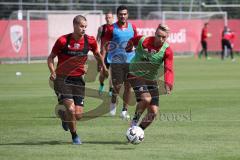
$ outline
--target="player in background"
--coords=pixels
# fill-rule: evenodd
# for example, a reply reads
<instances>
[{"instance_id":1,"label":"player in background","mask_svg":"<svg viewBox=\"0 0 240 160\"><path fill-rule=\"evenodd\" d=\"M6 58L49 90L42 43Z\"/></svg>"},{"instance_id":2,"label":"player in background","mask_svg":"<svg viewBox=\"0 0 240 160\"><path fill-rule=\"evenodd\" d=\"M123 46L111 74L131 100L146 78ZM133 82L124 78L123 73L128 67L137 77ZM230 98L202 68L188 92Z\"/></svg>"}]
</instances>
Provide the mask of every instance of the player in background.
<instances>
[{"instance_id":1,"label":"player in background","mask_svg":"<svg viewBox=\"0 0 240 160\"><path fill-rule=\"evenodd\" d=\"M144 131L147 127L151 124L155 118L158 112L159 104L159 87L165 87L165 94L170 94L173 88L174 79L173 60L173 52L169 45L166 41L168 37L169 33L169 28L165 25L160 24L157 28L154 36L147 37L143 36L138 36L130 39L126 48L126 52L132 51L133 47L135 47L135 56L132 60L129 67L129 73L128 78L135 93L136 97L137 104L134 116L131 123L131 126L135 126L138 125L140 117L147 108L147 111L145 116L142 120L139 125ZM161 69L163 69L164 79L164 86L159 86L159 80L161 76Z\"/></svg>"},{"instance_id":2,"label":"player in background","mask_svg":"<svg viewBox=\"0 0 240 160\"><path fill-rule=\"evenodd\" d=\"M87 60L88 56L88 51L91 50L99 63L102 64L104 72L107 76L107 69L103 61L103 57L101 55L98 50L97 42L94 37L86 34L85 33L87 25L87 21L84 16L78 15L73 20L73 33L72 33L59 37L55 43L49 56L47 61L50 72L50 79L54 81L54 89L58 97L59 103L64 105L66 107L66 111L59 110L59 115L62 120L62 128L67 132L69 128L72 138L73 144L81 144L80 138L77 134L77 130L76 121L82 117L83 112L85 89L85 83L83 77L85 73L84 66ZM54 64L54 60L57 56L58 60L56 70Z\"/></svg>"},{"instance_id":3,"label":"player in background","mask_svg":"<svg viewBox=\"0 0 240 160\"><path fill-rule=\"evenodd\" d=\"M207 42L207 38L211 37L211 35L208 31L208 23L206 23L208 22L204 23L204 26L201 32L201 41L202 49L199 54L199 56L198 54L199 58L201 58L203 53L204 53L205 57L205 58L209 60L210 58L209 59L207 49L208 47Z\"/></svg>"},{"instance_id":4,"label":"player in background","mask_svg":"<svg viewBox=\"0 0 240 160\"><path fill-rule=\"evenodd\" d=\"M230 29L231 28L229 28L226 26L224 26L224 29L222 33L222 41L221 39L222 46L221 59L224 60L225 54L225 52L227 56L228 50L230 51L230 54L232 61L235 61L233 53L233 44L232 42L235 37L234 31L233 33Z\"/></svg>"},{"instance_id":5,"label":"player in background","mask_svg":"<svg viewBox=\"0 0 240 160\"><path fill-rule=\"evenodd\" d=\"M100 53L103 54L104 54L103 49L104 45L106 41L106 39L104 37L105 33L106 35L107 26L112 25L114 19L113 15L111 11L110 11L105 14L105 16L106 24L103 25L98 28L97 40L100 45ZM100 71L99 80L100 84L99 89L99 94L101 95L103 93L104 89L104 81L106 78L103 73L102 66L99 64L97 64L98 70L99 73ZM109 79L109 96L112 96L112 90L113 90L112 86L111 77ZM107 52L106 55L101 55L104 57L105 57L104 60L106 67L109 69L110 64L107 61Z\"/></svg>"},{"instance_id":6,"label":"player in background","mask_svg":"<svg viewBox=\"0 0 240 160\"><path fill-rule=\"evenodd\" d=\"M114 116L116 114L117 100L117 96L119 93L122 86L123 84L124 86L123 101L123 106L122 111L120 115L123 119L128 119L129 117L127 110L128 105L130 101L131 86L127 79L127 75L129 70L129 64L132 58L134 57L135 53L133 52L127 54L125 50L125 48L129 39L137 35L136 27L132 24L128 22L127 23L128 17L128 9L126 6L122 5L117 8L117 17L118 21L112 25L108 26L105 35L105 37L108 43L107 47L104 47L104 49L107 48L104 52L108 51L107 59L110 64L111 70L111 74L113 86L113 94L111 98L110 111L110 115Z\"/></svg>"}]
</instances>

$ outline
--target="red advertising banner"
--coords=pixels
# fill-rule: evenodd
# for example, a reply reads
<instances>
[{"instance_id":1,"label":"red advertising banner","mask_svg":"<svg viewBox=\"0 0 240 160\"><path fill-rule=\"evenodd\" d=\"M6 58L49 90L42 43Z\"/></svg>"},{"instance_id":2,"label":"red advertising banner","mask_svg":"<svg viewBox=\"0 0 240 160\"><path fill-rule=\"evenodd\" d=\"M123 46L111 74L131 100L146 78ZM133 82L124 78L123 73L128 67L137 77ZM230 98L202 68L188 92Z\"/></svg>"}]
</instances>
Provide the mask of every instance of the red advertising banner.
<instances>
[{"instance_id":1,"label":"red advertising banner","mask_svg":"<svg viewBox=\"0 0 240 160\"><path fill-rule=\"evenodd\" d=\"M175 53L193 52L193 53L197 54L201 49L201 31L204 24L204 21L200 20L167 20L165 23L169 26L170 30L170 34L168 40L168 41L171 45L171 46ZM224 21L222 20L210 20L209 23L208 28L208 32L211 33L211 37L207 38L208 44L208 50L211 51L221 51L221 39L222 33L224 26ZM131 20L130 22L136 25L138 33L138 34L145 35L150 35L148 36L154 35L156 29L158 25L162 21L152 20ZM240 38L239 40L240 34L240 20L229 20L228 23L229 28L234 32L235 32L235 39L233 40L234 50L236 51L240 51Z\"/></svg>"},{"instance_id":2,"label":"red advertising banner","mask_svg":"<svg viewBox=\"0 0 240 160\"><path fill-rule=\"evenodd\" d=\"M187 53L191 52L197 54L201 49L200 39L202 27L203 27L204 21L200 20L167 20L166 23L170 28L170 34L168 40L172 48L176 54ZM2 20L0 23L0 58L26 58L28 53L27 26L27 21L16 21L18 20L6 21ZM33 20L30 24L30 49L31 57L45 57L49 54L48 45L48 22L45 20ZM209 20L208 30L211 36L208 40L208 50L220 52L221 50L221 37L224 25L223 20ZM161 21L155 20L130 20L130 22L136 25L138 34L143 35L154 35L156 28ZM229 20L228 25L231 30L235 32L235 38L233 41L235 51L240 51L240 20ZM89 35L96 32L90 30Z\"/></svg>"}]
</instances>

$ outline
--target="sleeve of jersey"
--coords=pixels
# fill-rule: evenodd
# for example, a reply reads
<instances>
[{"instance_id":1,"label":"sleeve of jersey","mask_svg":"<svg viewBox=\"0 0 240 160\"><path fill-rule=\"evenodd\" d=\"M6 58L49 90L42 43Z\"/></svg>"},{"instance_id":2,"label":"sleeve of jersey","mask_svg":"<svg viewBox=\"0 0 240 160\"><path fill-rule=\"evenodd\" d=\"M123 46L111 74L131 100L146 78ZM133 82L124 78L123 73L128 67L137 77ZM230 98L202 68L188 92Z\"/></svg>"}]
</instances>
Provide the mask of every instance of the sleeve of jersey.
<instances>
[{"instance_id":1,"label":"sleeve of jersey","mask_svg":"<svg viewBox=\"0 0 240 160\"><path fill-rule=\"evenodd\" d=\"M56 55L60 53L62 48L63 48L65 43L66 43L66 39L65 41L61 36L55 43L52 49L52 53L56 54Z\"/></svg>"},{"instance_id":2,"label":"sleeve of jersey","mask_svg":"<svg viewBox=\"0 0 240 160\"><path fill-rule=\"evenodd\" d=\"M174 77L173 62L173 52L170 47L168 47L165 52L164 59L164 76L165 84L169 86L171 88L173 88L174 81Z\"/></svg>"},{"instance_id":3,"label":"sleeve of jersey","mask_svg":"<svg viewBox=\"0 0 240 160\"><path fill-rule=\"evenodd\" d=\"M140 35L135 37L134 37L130 39L131 43L134 43L132 44L136 47L137 46L139 41L142 37L142 35Z\"/></svg>"},{"instance_id":4,"label":"sleeve of jersey","mask_svg":"<svg viewBox=\"0 0 240 160\"><path fill-rule=\"evenodd\" d=\"M107 42L112 40L113 29L113 25L107 25L105 29L105 32L103 37L106 41Z\"/></svg>"},{"instance_id":5,"label":"sleeve of jersey","mask_svg":"<svg viewBox=\"0 0 240 160\"><path fill-rule=\"evenodd\" d=\"M94 53L92 54L96 54L97 51L98 53L98 47L96 39L92 36L90 36L88 37L89 45L89 50L90 50Z\"/></svg>"}]
</instances>

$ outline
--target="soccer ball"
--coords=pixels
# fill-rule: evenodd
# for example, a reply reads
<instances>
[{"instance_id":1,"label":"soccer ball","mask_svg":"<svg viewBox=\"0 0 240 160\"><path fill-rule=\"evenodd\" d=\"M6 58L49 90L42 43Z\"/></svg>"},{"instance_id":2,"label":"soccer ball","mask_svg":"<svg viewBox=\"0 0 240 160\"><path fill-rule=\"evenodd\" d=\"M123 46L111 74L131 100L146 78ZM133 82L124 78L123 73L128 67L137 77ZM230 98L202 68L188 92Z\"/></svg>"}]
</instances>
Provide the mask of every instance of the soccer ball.
<instances>
[{"instance_id":1,"label":"soccer ball","mask_svg":"<svg viewBox=\"0 0 240 160\"><path fill-rule=\"evenodd\" d=\"M126 137L129 142L133 144L137 144L141 143L144 139L144 131L142 130L143 129L137 126L134 126L129 128L128 129L126 133Z\"/></svg>"}]
</instances>

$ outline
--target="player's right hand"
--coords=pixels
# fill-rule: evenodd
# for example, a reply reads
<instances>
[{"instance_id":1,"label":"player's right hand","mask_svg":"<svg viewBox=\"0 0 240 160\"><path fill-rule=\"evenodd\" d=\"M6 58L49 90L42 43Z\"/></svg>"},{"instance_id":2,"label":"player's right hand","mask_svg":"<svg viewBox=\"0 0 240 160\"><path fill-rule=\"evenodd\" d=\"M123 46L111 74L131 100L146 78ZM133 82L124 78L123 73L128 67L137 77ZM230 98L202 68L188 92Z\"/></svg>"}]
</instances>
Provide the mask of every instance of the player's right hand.
<instances>
[{"instance_id":1,"label":"player's right hand","mask_svg":"<svg viewBox=\"0 0 240 160\"><path fill-rule=\"evenodd\" d=\"M53 71L50 75L49 79L53 81L56 79L56 73L54 72Z\"/></svg>"},{"instance_id":2,"label":"player's right hand","mask_svg":"<svg viewBox=\"0 0 240 160\"><path fill-rule=\"evenodd\" d=\"M134 46L132 41L130 41L132 40L128 41L128 43L125 49L126 52L131 52Z\"/></svg>"}]
</instances>

